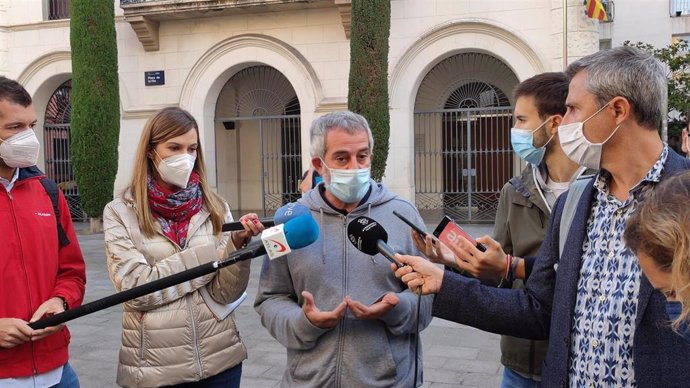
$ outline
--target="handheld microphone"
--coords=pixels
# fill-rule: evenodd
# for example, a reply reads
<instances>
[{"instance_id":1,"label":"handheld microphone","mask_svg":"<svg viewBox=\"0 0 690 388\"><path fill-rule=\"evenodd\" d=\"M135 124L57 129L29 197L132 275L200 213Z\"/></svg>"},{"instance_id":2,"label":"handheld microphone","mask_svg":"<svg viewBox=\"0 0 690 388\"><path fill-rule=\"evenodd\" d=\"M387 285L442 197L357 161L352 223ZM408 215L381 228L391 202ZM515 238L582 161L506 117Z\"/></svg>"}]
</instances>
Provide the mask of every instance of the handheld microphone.
<instances>
[{"instance_id":1,"label":"handheld microphone","mask_svg":"<svg viewBox=\"0 0 690 388\"><path fill-rule=\"evenodd\" d=\"M293 203L289 203L277 209L276 212L272 218L263 218L259 220L264 226L268 228L285 223L287 221L292 218L309 213L309 209L305 206L294 201ZM241 231L245 229L239 221L227 223L222 225L222 232L233 231Z\"/></svg>"},{"instance_id":2,"label":"handheld microphone","mask_svg":"<svg viewBox=\"0 0 690 388\"><path fill-rule=\"evenodd\" d=\"M294 249L299 249L312 243L318 239L319 233L318 225L307 209L308 214L303 214L291 219L285 223L264 230L261 235L261 240L266 253L271 260L281 257L288 254ZM302 208L306 209L306 207L299 205Z\"/></svg>"},{"instance_id":3,"label":"handheld microphone","mask_svg":"<svg viewBox=\"0 0 690 388\"><path fill-rule=\"evenodd\" d=\"M372 256L380 253L388 260L399 268L404 266L395 259L396 252L387 243L388 235L385 229L374 220L365 216L360 216L353 220L348 225L347 232L350 242L359 250L364 253Z\"/></svg>"},{"instance_id":4,"label":"handheld microphone","mask_svg":"<svg viewBox=\"0 0 690 388\"><path fill-rule=\"evenodd\" d=\"M244 260L255 258L261 256L267 252L263 242L257 241L251 243L245 248L232 252L228 258L221 260L209 262L193 268L105 297L66 311L39 320L29 324L32 329L36 330L58 325L74 319L142 296L150 293L164 289L195 278L209 274L217 270ZM293 218L281 225L287 247L291 249L300 249L313 243L318 239L319 231L317 224L309 212Z\"/></svg>"}]
</instances>

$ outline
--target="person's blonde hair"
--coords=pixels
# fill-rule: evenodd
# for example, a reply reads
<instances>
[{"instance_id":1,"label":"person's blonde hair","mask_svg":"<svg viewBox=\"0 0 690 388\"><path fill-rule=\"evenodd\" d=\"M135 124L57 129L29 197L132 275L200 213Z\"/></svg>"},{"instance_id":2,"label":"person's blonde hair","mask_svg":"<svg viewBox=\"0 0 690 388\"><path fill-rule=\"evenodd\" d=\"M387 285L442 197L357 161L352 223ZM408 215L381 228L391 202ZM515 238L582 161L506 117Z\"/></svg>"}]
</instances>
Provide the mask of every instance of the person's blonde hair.
<instances>
[{"instance_id":1,"label":"person's blonde hair","mask_svg":"<svg viewBox=\"0 0 690 388\"><path fill-rule=\"evenodd\" d=\"M651 258L659 270L671 274L671 288L682 305L681 315L671 324L677 331L683 323L690 321L690 171L684 171L660 183L644 201L627 222L624 238L628 247L634 252L643 252Z\"/></svg>"},{"instance_id":2,"label":"person's blonde hair","mask_svg":"<svg viewBox=\"0 0 690 388\"><path fill-rule=\"evenodd\" d=\"M209 188L198 127L195 119L185 110L175 107L170 107L159 110L147 121L142 132L135 156L134 169L133 175L129 189L134 200L137 217L141 231L147 237L152 237L155 231L154 225L155 221L148 203L148 174L154 174L155 168L154 161L150 156L157 144L162 143L172 138L183 135L192 130L196 131L198 145L194 171L199 175L204 207L209 211L215 235L221 233L225 210L222 199Z\"/></svg>"}]
</instances>

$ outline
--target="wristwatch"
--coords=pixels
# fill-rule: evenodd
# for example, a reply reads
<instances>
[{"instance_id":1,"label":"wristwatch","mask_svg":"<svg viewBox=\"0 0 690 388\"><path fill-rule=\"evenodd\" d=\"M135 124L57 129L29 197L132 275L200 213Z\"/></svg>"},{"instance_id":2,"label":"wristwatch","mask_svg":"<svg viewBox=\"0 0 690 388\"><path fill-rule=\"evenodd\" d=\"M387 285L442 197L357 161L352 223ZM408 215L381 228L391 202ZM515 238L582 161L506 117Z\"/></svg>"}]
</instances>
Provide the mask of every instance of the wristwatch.
<instances>
[{"instance_id":1,"label":"wristwatch","mask_svg":"<svg viewBox=\"0 0 690 388\"><path fill-rule=\"evenodd\" d=\"M68 304L65 299L66 298L64 298L60 296L57 297L62 300L63 306L63 308L66 312L69 308Z\"/></svg>"}]
</instances>

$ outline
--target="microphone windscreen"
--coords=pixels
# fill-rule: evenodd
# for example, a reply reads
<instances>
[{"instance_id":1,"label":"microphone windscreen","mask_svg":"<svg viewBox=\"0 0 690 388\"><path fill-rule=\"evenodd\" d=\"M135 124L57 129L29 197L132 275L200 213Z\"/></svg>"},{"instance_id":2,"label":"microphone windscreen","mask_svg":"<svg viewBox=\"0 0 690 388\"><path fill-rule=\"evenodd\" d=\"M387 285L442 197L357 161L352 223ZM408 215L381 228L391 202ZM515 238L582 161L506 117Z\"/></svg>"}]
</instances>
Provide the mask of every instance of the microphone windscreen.
<instances>
[{"instance_id":1,"label":"microphone windscreen","mask_svg":"<svg viewBox=\"0 0 690 388\"><path fill-rule=\"evenodd\" d=\"M350 222L347 229L348 237L351 243L359 250L369 255L375 255L380 252L377 247L377 241L380 240L387 242L387 233L383 227L376 221L366 216L360 216Z\"/></svg>"},{"instance_id":2,"label":"microphone windscreen","mask_svg":"<svg viewBox=\"0 0 690 388\"><path fill-rule=\"evenodd\" d=\"M292 219L300 216L306 214L310 214L309 209L305 206L299 203L293 202L294 203L289 203L277 209L274 215L274 221L275 225L283 224Z\"/></svg>"},{"instance_id":3,"label":"microphone windscreen","mask_svg":"<svg viewBox=\"0 0 690 388\"><path fill-rule=\"evenodd\" d=\"M303 214L291 219L284 223L284 231L287 242L290 249L299 249L308 246L317 240L319 236L319 228L317 223L309 211L307 214Z\"/></svg>"}]
</instances>

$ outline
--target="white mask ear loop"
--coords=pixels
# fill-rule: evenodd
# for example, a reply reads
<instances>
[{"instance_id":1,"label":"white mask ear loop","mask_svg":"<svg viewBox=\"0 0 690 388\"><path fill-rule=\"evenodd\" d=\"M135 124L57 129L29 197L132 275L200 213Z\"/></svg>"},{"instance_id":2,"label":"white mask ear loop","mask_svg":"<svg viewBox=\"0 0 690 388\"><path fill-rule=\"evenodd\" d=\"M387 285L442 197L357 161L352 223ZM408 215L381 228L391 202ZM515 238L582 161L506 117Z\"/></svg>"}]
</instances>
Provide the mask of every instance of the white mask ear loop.
<instances>
[{"instance_id":1,"label":"white mask ear loop","mask_svg":"<svg viewBox=\"0 0 690 388\"><path fill-rule=\"evenodd\" d=\"M583 122L583 123L589 120L593 117L599 113L609 105L610 101L608 102L600 107L600 108L586 119Z\"/></svg>"},{"instance_id":2,"label":"white mask ear loop","mask_svg":"<svg viewBox=\"0 0 690 388\"><path fill-rule=\"evenodd\" d=\"M609 136L601 143L602 145L606 143L609 139L613 137L616 132L617 132L621 125L620 123Z\"/></svg>"},{"instance_id":3,"label":"white mask ear loop","mask_svg":"<svg viewBox=\"0 0 690 388\"><path fill-rule=\"evenodd\" d=\"M610 101L609 101L601 107L595 112L583 121L582 122L582 127L581 132L582 130L582 135L588 143L594 144L596 143L591 143L586 137L584 133L584 127L585 123L602 111L609 105ZM604 144L602 143L597 143L600 144ZM608 139L604 141L604 142L608 140ZM615 134L615 129L614 132Z\"/></svg>"},{"instance_id":4,"label":"white mask ear loop","mask_svg":"<svg viewBox=\"0 0 690 388\"><path fill-rule=\"evenodd\" d=\"M582 134L584 137L584 123L593 117L600 112L606 107L609 105L610 101L609 101L596 112L588 118L583 122ZM622 125L620 124L615 127L615 128L613 132L603 141L597 144L603 145L604 144L613 137L620 127Z\"/></svg>"}]
</instances>

